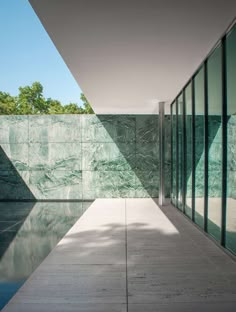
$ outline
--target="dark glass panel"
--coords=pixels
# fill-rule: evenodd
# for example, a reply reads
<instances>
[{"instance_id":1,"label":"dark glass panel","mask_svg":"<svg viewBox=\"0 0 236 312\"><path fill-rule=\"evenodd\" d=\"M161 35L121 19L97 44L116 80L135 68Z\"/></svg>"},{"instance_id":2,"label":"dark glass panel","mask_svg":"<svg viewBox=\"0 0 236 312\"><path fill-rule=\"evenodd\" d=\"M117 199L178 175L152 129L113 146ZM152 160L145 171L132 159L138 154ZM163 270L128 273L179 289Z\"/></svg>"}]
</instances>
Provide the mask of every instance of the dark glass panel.
<instances>
[{"instance_id":1,"label":"dark glass panel","mask_svg":"<svg viewBox=\"0 0 236 312\"><path fill-rule=\"evenodd\" d=\"M191 83L186 87L185 92L185 97L186 117L185 116L186 124L186 200L185 211L187 215L191 218L192 216L192 96Z\"/></svg>"},{"instance_id":2,"label":"dark glass panel","mask_svg":"<svg viewBox=\"0 0 236 312\"><path fill-rule=\"evenodd\" d=\"M236 25L234 27L227 37L226 42L227 66L227 105L228 103L227 112L227 176L227 200L226 223L226 247L235 253L236 253Z\"/></svg>"},{"instance_id":3,"label":"dark glass panel","mask_svg":"<svg viewBox=\"0 0 236 312\"><path fill-rule=\"evenodd\" d=\"M205 153L204 148L204 71L202 67L197 74L194 79L195 91L195 143L194 141L195 147L195 221L199 226L203 228L204 224L204 157Z\"/></svg>"}]
</instances>

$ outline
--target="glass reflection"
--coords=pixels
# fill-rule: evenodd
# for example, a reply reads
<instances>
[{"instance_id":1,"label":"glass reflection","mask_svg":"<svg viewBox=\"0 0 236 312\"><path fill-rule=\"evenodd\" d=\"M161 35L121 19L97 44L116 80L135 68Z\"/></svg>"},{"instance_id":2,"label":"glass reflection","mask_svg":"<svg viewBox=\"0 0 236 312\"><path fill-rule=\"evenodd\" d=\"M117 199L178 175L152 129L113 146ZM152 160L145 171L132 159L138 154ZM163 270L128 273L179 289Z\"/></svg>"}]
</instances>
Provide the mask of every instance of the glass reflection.
<instances>
[{"instance_id":1,"label":"glass reflection","mask_svg":"<svg viewBox=\"0 0 236 312\"><path fill-rule=\"evenodd\" d=\"M88 206L88 203L76 202L49 202L27 203L23 202L13 203L0 203L0 294L0 309L4 306L29 276L44 259L59 241L63 237L79 218Z\"/></svg>"},{"instance_id":2,"label":"glass reflection","mask_svg":"<svg viewBox=\"0 0 236 312\"><path fill-rule=\"evenodd\" d=\"M204 148L204 71L202 67L194 79L195 89L195 143L194 141L195 147L195 206L195 221L199 226L203 228L204 222L204 157L205 153Z\"/></svg>"},{"instance_id":3,"label":"glass reflection","mask_svg":"<svg viewBox=\"0 0 236 312\"><path fill-rule=\"evenodd\" d=\"M177 188L178 186L177 193L177 207L182 210L183 206L183 196L182 192L183 188L183 97L182 92L181 94L178 98L177 105L178 103L178 178L177 176L178 181Z\"/></svg>"},{"instance_id":4,"label":"glass reflection","mask_svg":"<svg viewBox=\"0 0 236 312\"><path fill-rule=\"evenodd\" d=\"M236 26L235 25L227 37L226 43L227 63L227 105L228 103L227 112L227 156L228 160L227 169L227 194L226 227L226 247L232 251L232 252L236 253L236 88L235 84L236 78Z\"/></svg>"},{"instance_id":5,"label":"glass reflection","mask_svg":"<svg viewBox=\"0 0 236 312\"><path fill-rule=\"evenodd\" d=\"M221 40L207 60L207 71L206 75L207 81L204 80L204 65L201 66L191 81L185 88L185 109L186 115L183 116L182 104L182 93L175 101L173 105L172 130L173 130L172 141L172 160L173 174L172 183L173 187L172 200L175 206L181 209L183 204L182 199L185 198L185 213L217 240L232 252L236 254L236 88L235 84L236 78L236 23L226 36L226 80L223 82L223 69L222 62L225 37ZM227 105L227 137L223 139L222 125L222 112ZM226 206L222 208L222 194L223 178L226 177L227 186L226 189L227 193ZM208 121L206 132L205 129L205 98L206 94L208 98ZM186 124L186 154L183 158L183 125ZM222 165L224 152L227 152L227 172L222 172ZM204 225L204 212L205 200L208 207L206 223ZM208 194L205 194L205 184L206 172L208 175ZM226 98L221 87L226 84L227 103L221 102ZM226 210L226 224L222 224L222 216ZM205 173L205 159L206 155L208 156L207 163L208 167ZM183 180L186 188L185 194L183 194ZM183 177L183 164L187 174ZM205 152L205 143L209 144ZM223 147L225 140L227 145ZM226 229L225 234L221 231ZM186 163L182 164L185 158ZM183 121L183 117L185 118L185 123Z\"/></svg>"},{"instance_id":6,"label":"glass reflection","mask_svg":"<svg viewBox=\"0 0 236 312\"><path fill-rule=\"evenodd\" d=\"M185 211L187 215L191 218L192 218L192 92L191 87L192 87L191 83L186 87L185 94L186 116L186 169L186 202Z\"/></svg>"},{"instance_id":7,"label":"glass reflection","mask_svg":"<svg viewBox=\"0 0 236 312\"><path fill-rule=\"evenodd\" d=\"M222 66L221 62L222 56L222 50L220 45L210 57L208 61L208 132L208 215L207 226L208 232L218 240L220 240L221 234L221 215L222 211L221 206L222 198L221 200L222 192L222 116L222 72L221 70Z\"/></svg>"}]
</instances>

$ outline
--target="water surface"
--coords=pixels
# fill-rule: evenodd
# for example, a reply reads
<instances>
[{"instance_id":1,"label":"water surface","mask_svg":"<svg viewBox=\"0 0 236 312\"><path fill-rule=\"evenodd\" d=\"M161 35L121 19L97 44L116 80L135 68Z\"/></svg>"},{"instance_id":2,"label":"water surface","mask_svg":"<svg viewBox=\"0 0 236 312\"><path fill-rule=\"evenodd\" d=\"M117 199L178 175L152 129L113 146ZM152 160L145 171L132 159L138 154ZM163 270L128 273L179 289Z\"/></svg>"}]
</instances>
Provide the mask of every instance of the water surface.
<instances>
[{"instance_id":1,"label":"water surface","mask_svg":"<svg viewBox=\"0 0 236 312\"><path fill-rule=\"evenodd\" d=\"M75 223L89 206L91 202L6 202L8 203L0 202L0 311L21 286L30 275L45 258L61 239Z\"/></svg>"}]
</instances>

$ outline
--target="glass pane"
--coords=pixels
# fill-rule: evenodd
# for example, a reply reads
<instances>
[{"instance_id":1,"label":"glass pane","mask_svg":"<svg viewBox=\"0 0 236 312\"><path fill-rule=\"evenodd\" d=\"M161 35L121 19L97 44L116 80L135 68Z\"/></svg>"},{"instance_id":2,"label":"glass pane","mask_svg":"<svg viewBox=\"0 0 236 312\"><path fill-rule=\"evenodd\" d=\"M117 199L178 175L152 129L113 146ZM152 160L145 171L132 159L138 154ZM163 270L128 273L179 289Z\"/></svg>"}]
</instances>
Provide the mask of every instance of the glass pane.
<instances>
[{"instance_id":1,"label":"glass pane","mask_svg":"<svg viewBox=\"0 0 236 312\"><path fill-rule=\"evenodd\" d=\"M178 175L177 180L178 178L177 189L177 207L182 210L183 197L182 190L183 182L182 184L183 174L183 98L182 93L178 98L178 123Z\"/></svg>"},{"instance_id":2,"label":"glass pane","mask_svg":"<svg viewBox=\"0 0 236 312\"><path fill-rule=\"evenodd\" d=\"M226 44L227 58L227 101L228 105L227 118L228 121L227 126L227 138L228 142L227 147L227 155L228 159L227 170L227 203L226 226L226 247L235 253L236 253L236 83L235 85L236 79L236 25L227 38Z\"/></svg>"},{"instance_id":3,"label":"glass pane","mask_svg":"<svg viewBox=\"0 0 236 312\"><path fill-rule=\"evenodd\" d=\"M190 84L186 87L185 94L186 116L186 203L185 210L187 215L191 218L192 216L192 95L191 84Z\"/></svg>"},{"instance_id":4,"label":"glass pane","mask_svg":"<svg viewBox=\"0 0 236 312\"><path fill-rule=\"evenodd\" d=\"M222 74L221 67L222 49L220 45L210 57L208 61L208 221L208 232L218 240L220 240L221 234L221 216L222 208L221 210L222 182L222 107Z\"/></svg>"},{"instance_id":5,"label":"glass pane","mask_svg":"<svg viewBox=\"0 0 236 312\"><path fill-rule=\"evenodd\" d=\"M175 206L176 204L176 103L174 103L172 107L172 202Z\"/></svg>"},{"instance_id":6,"label":"glass pane","mask_svg":"<svg viewBox=\"0 0 236 312\"><path fill-rule=\"evenodd\" d=\"M195 143L194 141L195 147L195 205L195 222L203 228L204 222L204 153L204 94L204 71L202 67L194 79L195 91Z\"/></svg>"}]
</instances>

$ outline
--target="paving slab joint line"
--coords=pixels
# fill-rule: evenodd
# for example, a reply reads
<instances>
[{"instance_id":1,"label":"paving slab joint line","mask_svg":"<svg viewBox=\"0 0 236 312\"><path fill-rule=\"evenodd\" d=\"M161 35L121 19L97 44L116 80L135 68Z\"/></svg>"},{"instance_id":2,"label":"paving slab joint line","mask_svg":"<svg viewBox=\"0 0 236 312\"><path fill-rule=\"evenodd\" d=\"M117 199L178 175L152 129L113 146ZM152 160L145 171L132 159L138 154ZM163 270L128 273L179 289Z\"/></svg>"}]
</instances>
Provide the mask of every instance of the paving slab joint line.
<instances>
[{"instance_id":1,"label":"paving slab joint line","mask_svg":"<svg viewBox=\"0 0 236 312\"><path fill-rule=\"evenodd\" d=\"M228 250L222 246L219 242L208 233L203 230L199 225L192 220L185 214L179 209L178 209L171 203L170 202L170 207L176 211L183 217L193 226L201 233L218 248L222 251L230 258L235 262L236 262L236 255L235 255L229 250ZM193 241L195 242L196 241L192 239L192 241ZM162 210L161 206L160 209Z\"/></svg>"},{"instance_id":2,"label":"paving slab joint line","mask_svg":"<svg viewBox=\"0 0 236 312\"><path fill-rule=\"evenodd\" d=\"M128 263L127 265L128 261L128 248L127 243L128 245L127 238L127 207L126 203L127 201L125 198L125 248L126 264L126 312L128 312L129 308L128 307L129 302L128 304Z\"/></svg>"}]
</instances>

